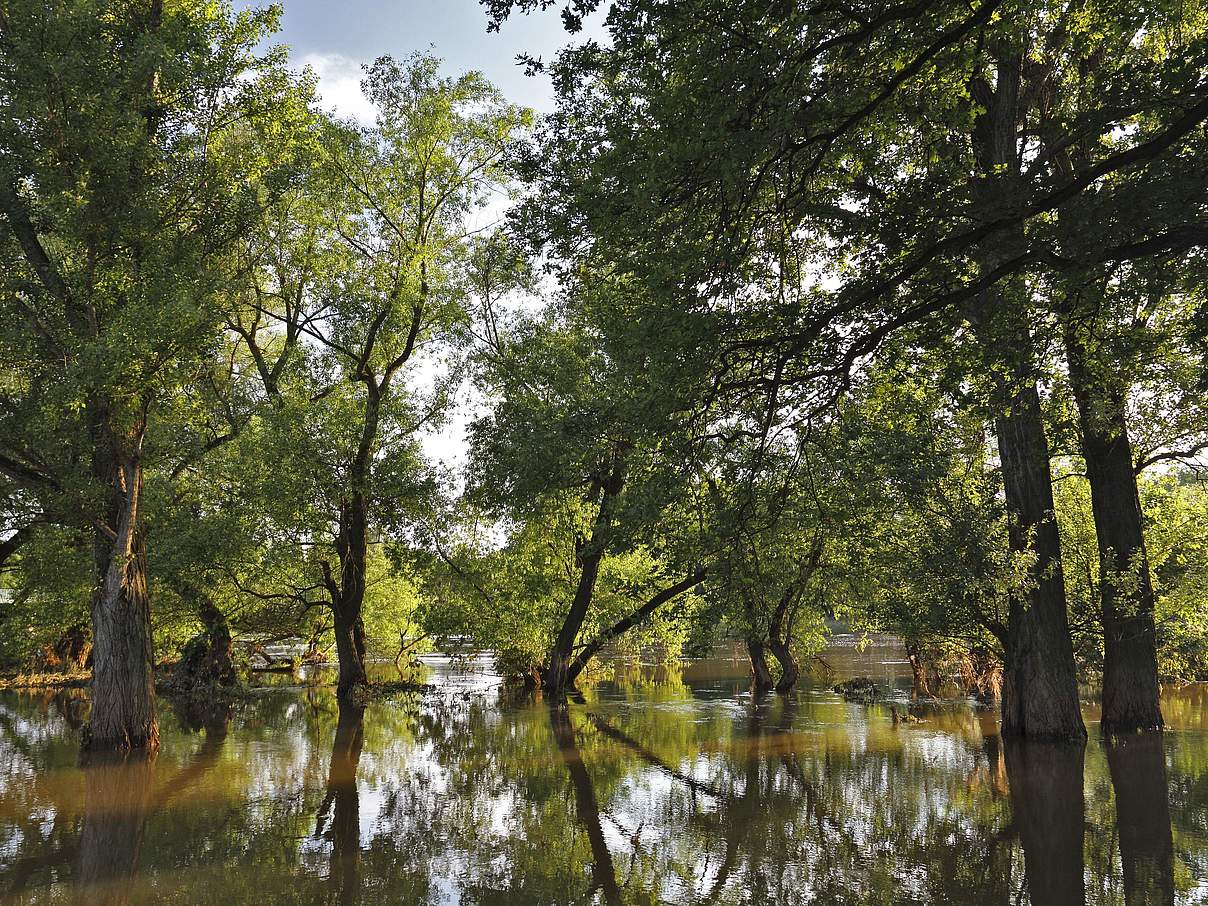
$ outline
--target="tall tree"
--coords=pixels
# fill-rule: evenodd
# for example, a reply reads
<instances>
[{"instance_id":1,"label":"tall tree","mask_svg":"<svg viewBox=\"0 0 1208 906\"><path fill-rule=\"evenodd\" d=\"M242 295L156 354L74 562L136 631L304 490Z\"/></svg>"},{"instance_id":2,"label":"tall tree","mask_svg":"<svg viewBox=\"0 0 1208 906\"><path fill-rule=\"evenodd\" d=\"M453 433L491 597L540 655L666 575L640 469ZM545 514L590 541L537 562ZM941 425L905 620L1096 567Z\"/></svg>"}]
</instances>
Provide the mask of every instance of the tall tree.
<instances>
[{"instance_id":1,"label":"tall tree","mask_svg":"<svg viewBox=\"0 0 1208 906\"><path fill-rule=\"evenodd\" d=\"M443 419L460 376L454 362L474 290L469 268L478 222L496 193L506 192L510 178L505 154L531 120L531 112L510 104L477 72L451 78L440 75L440 60L418 54L402 62L384 56L367 68L363 87L377 114L373 127L329 121L320 124L318 160L303 197L280 214L284 221L270 229L265 253L254 258L260 277L233 327L247 344L270 399L283 454L302 480L295 503L308 522L311 567L333 613L341 697L346 698L366 682L364 610L370 552L382 521L399 521L422 488L419 429ZM282 394L285 379L294 380L293 392Z\"/></svg>"},{"instance_id":2,"label":"tall tree","mask_svg":"<svg viewBox=\"0 0 1208 906\"><path fill-rule=\"evenodd\" d=\"M820 405L845 389L853 369L892 335L911 323L969 320L984 351L970 378L990 373L997 384L986 416L995 424L1016 552L1031 561L1031 580L1017 597L1009 628L1003 717L1006 732L1034 736L1081 736L1049 471L1049 448L1037 380L1048 336L1036 336L1034 276L1055 270L1182 254L1208 237L1202 210L1168 203L1188 163L1200 174L1202 155L1187 154L1208 114L1200 77L1208 46L1193 9L1181 20L1186 39L1142 60L1126 57L1110 89L1083 96L1074 134L1104 146L1092 165L1071 175L1059 173L1039 138L1044 99L1057 71L1072 63L1070 34L1117 34L1122 48L1186 12L1161 1L1138 8L1022 4L993 0L974 5L942 2L843 9L788 1L754 9L703 0L682 4L608 3L609 47L590 41L564 51L551 68L560 104L539 167L551 221L571 222L599 255L689 310L707 300L734 313L715 340L722 366L712 399L765 387L769 401L811 400ZM1061 255L1051 226L1077 201L1093 197L1106 218L1098 240ZM555 4L486 2L496 23L510 11ZM573 2L564 6L572 30L599 2ZM751 302L772 298L780 303L750 319Z\"/></svg>"},{"instance_id":3,"label":"tall tree","mask_svg":"<svg viewBox=\"0 0 1208 906\"><path fill-rule=\"evenodd\" d=\"M162 403L189 374L188 363L214 338L225 251L243 230L287 163L264 154L266 131L285 127L292 81L280 71L280 53L257 56L256 48L276 25L278 9L240 12L206 3L64 1L7 3L0 15L0 146L0 206L4 219L4 359L13 363L0 424L0 465L8 478L47 500L45 513L92 536L95 577L91 608L95 642L92 716L87 740L94 748L154 747L157 740L143 514L144 438Z\"/></svg>"}]
</instances>

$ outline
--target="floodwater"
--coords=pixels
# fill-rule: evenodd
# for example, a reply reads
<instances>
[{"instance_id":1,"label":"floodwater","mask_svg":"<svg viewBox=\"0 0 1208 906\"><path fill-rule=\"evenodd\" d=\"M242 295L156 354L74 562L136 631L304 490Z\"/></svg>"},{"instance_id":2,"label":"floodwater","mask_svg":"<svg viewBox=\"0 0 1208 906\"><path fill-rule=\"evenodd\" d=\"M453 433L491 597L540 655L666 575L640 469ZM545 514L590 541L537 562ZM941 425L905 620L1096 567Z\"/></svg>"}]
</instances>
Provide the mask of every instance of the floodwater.
<instances>
[{"instance_id":1,"label":"floodwater","mask_svg":"<svg viewBox=\"0 0 1208 906\"><path fill-rule=\"evenodd\" d=\"M1003 745L992 714L960 704L924 710L921 722L894 724L888 704L847 704L818 681L789 696L751 697L741 662L722 659L652 667L623 662L605 666L580 701L558 709L505 691L482 663L458 666L433 657L426 671L435 691L423 697L376 701L362 712L338 708L330 687L297 685L268 688L228 712L192 716L162 705L162 751L154 761L80 766L77 737L87 706L81 691L0 695L0 902L569 904L600 903L917 904L1125 904L1208 903L1208 694L1197 686L1169 694L1164 705L1171 732L1106 749L1088 708L1091 740L1086 746ZM898 684L902 711L906 694L895 653L847 649L827 655L836 670Z\"/></svg>"}]
</instances>

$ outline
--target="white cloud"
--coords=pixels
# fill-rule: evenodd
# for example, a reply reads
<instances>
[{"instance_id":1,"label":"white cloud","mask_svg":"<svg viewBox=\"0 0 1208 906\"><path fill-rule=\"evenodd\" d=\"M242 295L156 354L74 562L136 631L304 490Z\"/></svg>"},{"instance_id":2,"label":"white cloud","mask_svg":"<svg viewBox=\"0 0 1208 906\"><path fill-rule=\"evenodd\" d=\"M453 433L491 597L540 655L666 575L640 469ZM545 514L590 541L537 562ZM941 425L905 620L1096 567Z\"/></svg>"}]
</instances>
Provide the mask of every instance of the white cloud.
<instances>
[{"instance_id":1,"label":"white cloud","mask_svg":"<svg viewBox=\"0 0 1208 906\"><path fill-rule=\"evenodd\" d=\"M376 120L374 108L362 92L360 85L363 75L360 63L340 54L324 54L312 53L302 57L302 63L312 69L318 78L318 92L324 107L343 117L350 117L363 124L370 125Z\"/></svg>"}]
</instances>

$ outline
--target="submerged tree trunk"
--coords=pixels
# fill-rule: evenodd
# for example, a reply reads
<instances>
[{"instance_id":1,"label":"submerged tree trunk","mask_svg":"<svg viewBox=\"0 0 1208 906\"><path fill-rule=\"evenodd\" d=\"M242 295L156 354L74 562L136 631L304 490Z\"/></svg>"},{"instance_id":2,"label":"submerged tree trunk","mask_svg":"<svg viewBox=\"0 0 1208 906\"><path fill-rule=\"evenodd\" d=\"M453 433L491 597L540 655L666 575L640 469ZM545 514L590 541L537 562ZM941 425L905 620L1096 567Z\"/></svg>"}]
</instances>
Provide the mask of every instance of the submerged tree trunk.
<instances>
[{"instance_id":1,"label":"submerged tree trunk","mask_svg":"<svg viewBox=\"0 0 1208 906\"><path fill-rule=\"evenodd\" d=\"M1033 906L1076 906L1085 903L1084 860L1085 805L1083 792L1084 742L1041 742L1008 738L1004 743L1006 768L1010 790L1014 823L1023 849L1028 893Z\"/></svg>"},{"instance_id":2,"label":"submerged tree trunk","mask_svg":"<svg viewBox=\"0 0 1208 906\"><path fill-rule=\"evenodd\" d=\"M226 617L207 593L186 580L178 584L178 592L195 606L203 629L187 643L175 671L174 684L181 687L210 686L233 686L238 682L233 657L233 639Z\"/></svg>"},{"instance_id":3,"label":"submerged tree trunk","mask_svg":"<svg viewBox=\"0 0 1208 906\"><path fill-rule=\"evenodd\" d=\"M1002 698L1002 734L1054 739L1084 739L1066 605L1058 529L1054 513L1049 448L1035 373L1035 346L1031 328L1032 307L1026 284L1020 278L990 285L967 310L993 380L995 424L1008 516L1010 550L1031 557L1027 589L1012 596L1009 607ZM978 172L973 188L980 221L991 224L1019 201L1021 162L1018 136L1026 101L1020 91L1026 48L1005 37L993 51L996 61L993 83L984 73L975 73L969 88L982 108L975 121L972 138ZM1019 254L1025 240L1021 232L993 232L977 249L978 266L984 277L993 276L1004 262Z\"/></svg>"},{"instance_id":4,"label":"submerged tree trunk","mask_svg":"<svg viewBox=\"0 0 1208 906\"><path fill-rule=\"evenodd\" d=\"M905 647L907 656L912 672L912 696L916 699L920 697L933 698L934 694L929 684L927 666L923 661L920 643L914 640L907 640Z\"/></svg>"},{"instance_id":5,"label":"submerged tree trunk","mask_svg":"<svg viewBox=\"0 0 1208 906\"><path fill-rule=\"evenodd\" d=\"M787 692L793 689L800 676L800 665L796 656L792 651L788 640L779 638L776 634L771 634L767 646L780 666L781 674L775 685L776 692Z\"/></svg>"},{"instance_id":6,"label":"submerged tree trunk","mask_svg":"<svg viewBox=\"0 0 1208 906\"><path fill-rule=\"evenodd\" d=\"M96 580L91 602L94 643L91 717L85 741L86 748L97 750L124 750L158 746L153 670L153 654L148 595L145 541L141 523L142 472L135 442L123 442L103 419L94 422L93 477L104 485L108 496L105 520L95 528L94 553Z\"/></svg>"},{"instance_id":7,"label":"submerged tree trunk","mask_svg":"<svg viewBox=\"0 0 1208 906\"><path fill-rule=\"evenodd\" d=\"M1083 452L1090 489L1100 560L1101 615L1104 637L1104 653L1102 729L1106 733L1159 729L1164 725L1160 709L1154 615L1154 597L1144 537L1141 509L1126 418L1126 391L1115 374L1093 359L1093 354L1075 328L1067 323L1065 335L1070 380L1079 413Z\"/></svg>"},{"instance_id":8,"label":"submerged tree trunk","mask_svg":"<svg viewBox=\"0 0 1208 906\"><path fill-rule=\"evenodd\" d=\"M338 583L325 566L324 577L331 598L338 665L337 695L343 701L351 700L358 688L366 686L368 681L365 663L366 650L363 617L368 551L368 532L367 501L364 494L354 491L341 507L336 545L341 573Z\"/></svg>"},{"instance_id":9,"label":"submerged tree trunk","mask_svg":"<svg viewBox=\"0 0 1208 906\"><path fill-rule=\"evenodd\" d=\"M1165 756L1161 737L1151 734L1115 737L1107 742L1106 752L1116 803L1116 816L1124 883L1125 901L1128 906L1170 906L1174 903L1173 848Z\"/></svg>"},{"instance_id":10,"label":"submerged tree trunk","mask_svg":"<svg viewBox=\"0 0 1208 906\"><path fill-rule=\"evenodd\" d=\"M775 682L765 656L765 646L762 640L754 636L749 636L746 641L748 651L752 669L752 686L755 692L764 692L773 689Z\"/></svg>"},{"instance_id":11,"label":"submerged tree trunk","mask_svg":"<svg viewBox=\"0 0 1208 906\"><path fill-rule=\"evenodd\" d=\"M575 643L589 611L612 523L614 508L624 486L625 477L624 460L618 455L605 479L598 484L599 504L591 535L579 550L580 572L575 594L549 654L542 680L544 691L555 696L561 695L574 680L571 671Z\"/></svg>"}]
</instances>

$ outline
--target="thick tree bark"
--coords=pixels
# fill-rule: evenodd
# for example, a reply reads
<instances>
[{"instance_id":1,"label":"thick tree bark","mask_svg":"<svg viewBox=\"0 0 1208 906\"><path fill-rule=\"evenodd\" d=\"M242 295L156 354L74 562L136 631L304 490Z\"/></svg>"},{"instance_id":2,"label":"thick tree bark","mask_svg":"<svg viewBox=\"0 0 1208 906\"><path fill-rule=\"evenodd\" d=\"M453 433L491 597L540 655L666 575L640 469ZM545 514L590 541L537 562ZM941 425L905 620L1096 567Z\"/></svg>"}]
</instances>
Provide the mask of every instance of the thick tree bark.
<instances>
[{"instance_id":1,"label":"thick tree bark","mask_svg":"<svg viewBox=\"0 0 1208 906\"><path fill-rule=\"evenodd\" d=\"M92 475L102 483L108 495L106 521L97 527L94 545L96 580L91 603L94 643L91 717L85 740L86 749L101 750L154 749L158 744L145 544L141 521L142 472L137 453L131 453L102 420L94 435L95 450Z\"/></svg>"},{"instance_id":2,"label":"thick tree bark","mask_svg":"<svg viewBox=\"0 0 1208 906\"><path fill-rule=\"evenodd\" d=\"M1173 848L1165 756L1161 737L1153 734L1116 737L1107 741L1106 752L1116 803L1116 816L1124 883L1125 901L1128 906L1170 906L1174 903Z\"/></svg>"},{"instance_id":3,"label":"thick tree bark","mask_svg":"<svg viewBox=\"0 0 1208 906\"><path fill-rule=\"evenodd\" d=\"M967 312L994 380L995 425L1009 521L1010 550L1032 557L1027 590L1012 597L1009 607L1002 699L1002 734L1053 739L1085 739L1085 728L1081 718L1062 573L1060 544L1054 512L1049 449L1034 369L1034 344L1030 325L1031 311L1026 286L1018 279L1005 287L997 284L984 291ZM997 62L994 84L979 73L971 82L971 92L984 110L976 118L972 140L978 171L973 193L981 221L992 222L1018 202L1020 162L1018 138L1025 103L1020 87L1026 49L1006 41L994 50ZM979 268L989 274L1018 251L1023 235L996 235L975 250Z\"/></svg>"},{"instance_id":4,"label":"thick tree bark","mask_svg":"<svg viewBox=\"0 0 1208 906\"><path fill-rule=\"evenodd\" d=\"M1085 903L1084 854L1085 809L1083 787L1084 744L1008 739L1004 741L1007 776L1010 788L1014 823L1023 848L1028 892L1033 906L1074 906Z\"/></svg>"},{"instance_id":5,"label":"thick tree bark","mask_svg":"<svg viewBox=\"0 0 1208 906\"><path fill-rule=\"evenodd\" d=\"M354 903L360 900L360 828L359 797L356 778L363 741L363 708L341 700L335 738L333 744L326 794L317 817L316 836L324 836L324 823L331 817L325 833L332 845L329 879L337 903Z\"/></svg>"},{"instance_id":6,"label":"thick tree bark","mask_svg":"<svg viewBox=\"0 0 1208 906\"><path fill-rule=\"evenodd\" d=\"M591 536L582 547L579 554L581 565L576 591L550 652L542 678L543 690L555 696L562 695L573 680L571 674L574 646L590 607L603 558L617 500L623 490L625 479L624 459L618 455L604 480L599 483L599 503Z\"/></svg>"},{"instance_id":7,"label":"thick tree bark","mask_svg":"<svg viewBox=\"0 0 1208 906\"><path fill-rule=\"evenodd\" d=\"M1025 736L1037 739L1085 739L1085 728L1081 716L1064 589L1059 536L1054 511L1048 447L1038 393L1034 382L1028 382L1015 394L1006 412L997 418L996 427L1007 506L1010 517L1009 538L1012 551L1028 553L1034 558L1028 575L1029 587L1024 595L1014 595L1010 601L1002 699L1002 733L1007 736Z\"/></svg>"},{"instance_id":8,"label":"thick tree bark","mask_svg":"<svg viewBox=\"0 0 1208 906\"><path fill-rule=\"evenodd\" d=\"M1160 709L1153 593L1131 445L1126 422L1126 391L1112 371L1093 360L1093 354L1074 326L1067 324L1065 335L1070 380L1079 413L1083 452L1090 489L1100 560L1101 615L1104 637L1103 707L1101 728L1106 733L1161 729L1164 724Z\"/></svg>"},{"instance_id":9,"label":"thick tree bark","mask_svg":"<svg viewBox=\"0 0 1208 906\"><path fill-rule=\"evenodd\" d=\"M765 656L765 646L762 640L755 636L749 636L746 641L747 647L752 669L752 687L755 692L764 692L773 689L775 682Z\"/></svg>"}]
</instances>

